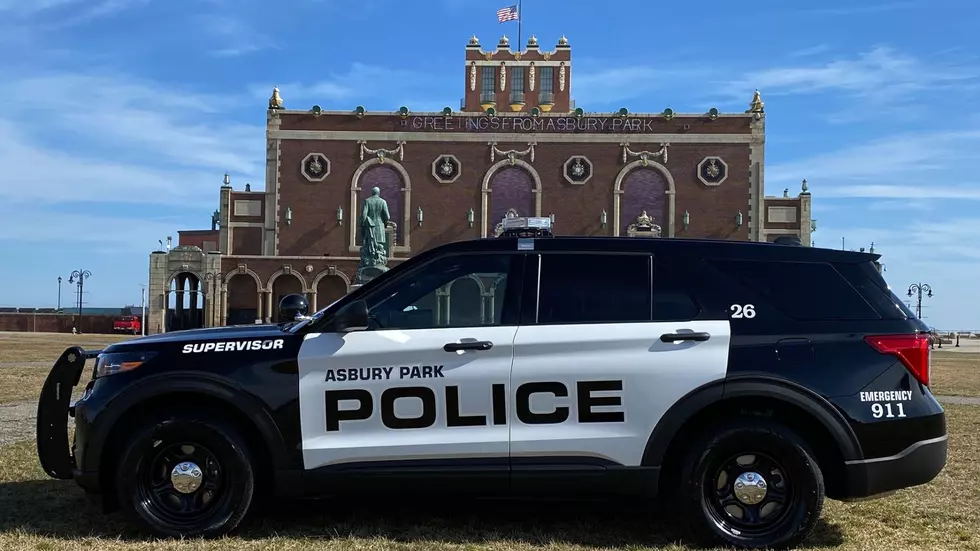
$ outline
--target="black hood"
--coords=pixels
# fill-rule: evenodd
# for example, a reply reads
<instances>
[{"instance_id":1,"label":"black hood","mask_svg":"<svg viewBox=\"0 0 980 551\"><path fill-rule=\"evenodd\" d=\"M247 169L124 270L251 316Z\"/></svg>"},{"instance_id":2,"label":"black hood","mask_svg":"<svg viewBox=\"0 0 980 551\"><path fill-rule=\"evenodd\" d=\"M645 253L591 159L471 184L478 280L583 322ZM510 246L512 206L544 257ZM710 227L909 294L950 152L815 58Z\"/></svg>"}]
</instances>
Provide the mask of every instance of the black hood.
<instances>
[{"instance_id":1,"label":"black hood","mask_svg":"<svg viewBox=\"0 0 980 551\"><path fill-rule=\"evenodd\" d=\"M285 335L280 326L275 324L255 324L175 331L136 338L111 345L108 349L116 350L128 348L183 343L192 343L220 339L255 338L269 338Z\"/></svg>"}]
</instances>

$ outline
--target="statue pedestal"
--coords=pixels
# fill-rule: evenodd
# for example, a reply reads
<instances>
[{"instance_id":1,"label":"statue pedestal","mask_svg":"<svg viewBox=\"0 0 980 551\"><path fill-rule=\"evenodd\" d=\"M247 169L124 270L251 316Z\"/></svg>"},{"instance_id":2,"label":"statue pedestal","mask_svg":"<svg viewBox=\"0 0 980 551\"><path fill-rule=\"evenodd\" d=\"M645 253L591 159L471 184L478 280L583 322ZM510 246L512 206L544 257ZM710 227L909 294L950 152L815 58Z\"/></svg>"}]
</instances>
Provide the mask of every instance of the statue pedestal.
<instances>
[{"instance_id":1,"label":"statue pedestal","mask_svg":"<svg viewBox=\"0 0 980 551\"><path fill-rule=\"evenodd\" d=\"M367 266L365 267L359 267L356 272L355 279L355 284L362 285L370 281L388 270L387 266Z\"/></svg>"}]
</instances>

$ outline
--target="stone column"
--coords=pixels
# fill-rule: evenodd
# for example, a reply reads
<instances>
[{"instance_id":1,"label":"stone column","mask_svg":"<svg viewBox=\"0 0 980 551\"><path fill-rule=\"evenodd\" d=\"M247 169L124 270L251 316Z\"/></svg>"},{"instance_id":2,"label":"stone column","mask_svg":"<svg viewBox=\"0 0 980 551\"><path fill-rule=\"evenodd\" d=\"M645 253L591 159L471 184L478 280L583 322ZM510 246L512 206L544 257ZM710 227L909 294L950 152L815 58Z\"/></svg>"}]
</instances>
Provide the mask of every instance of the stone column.
<instances>
[{"instance_id":1,"label":"stone column","mask_svg":"<svg viewBox=\"0 0 980 551\"><path fill-rule=\"evenodd\" d=\"M273 293L271 289L267 291L266 298L266 309L264 321L267 323L271 323L276 317L276 313L274 313L273 308Z\"/></svg>"},{"instance_id":2,"label":"stone column","mask_svg":"<svg viewBox=\"0 0 980 551\"><path fill-rule=\"evenodd\" d=\"M317 302L317 291L313 291L309 293L310 310L311 308L310 315L314 312L318 311Z\"/></svg>"},{"instance_id":3,"label":"stone column","mask_svg":"<svg viewBox=\"0 0 980 551\"><path fill-rule=\"evenodd\" d=\"M189 313L192 327L197 325L198 315L199 308L198 304L200 296L200 281L195 278L188 278L190 290L190 296Z\"/></svg>"},{"instance_id":4,"label":"stone column","mask_svg":"<svg viewBox=\"0 0 980 551\"><path fill-rule=\"evenodd\" d=\"M175 304L175 310L174 317L179 320L180 328L183 329L184 313L184 284L186 280L185 276L179 274L176 279Z\"/></svg>"},{"instance_id":5,"label":"stone column","mask_svg":"<svg viewBox=\"0 0 980 551\"><path fill-rule=\"evenodd\" d=\"M220 308L220 315L219 317L221 326L227 326L228 299L228 295L227 284L221 281L220 286L221 291Z\"/></svg>"},{"instance_id":6,"label":"stone column","mask_svg":"<svg viewBox=\"0 0 980 551\"><path fill-rule=\"evenodd\" d=\"M147 291L147 326L146 330L147 334L161 333L164 329L160 322L163 318L161 311L165 311L166 305L167 278L169 274L167 262L168 256L164 251L155 251L149 255L149 283Z\"/></svg>"},{"instance_id":7,"label":"stone column","mask_svg":"<svg viewBox=\"0 0 980 551\"><path fill-rule=\"evenodd\" d=\"M256 320L263 320L263 314L264 294L263 296L264 291L260 288L257 293L256 314Z\"/></svg>"}]
</instances>

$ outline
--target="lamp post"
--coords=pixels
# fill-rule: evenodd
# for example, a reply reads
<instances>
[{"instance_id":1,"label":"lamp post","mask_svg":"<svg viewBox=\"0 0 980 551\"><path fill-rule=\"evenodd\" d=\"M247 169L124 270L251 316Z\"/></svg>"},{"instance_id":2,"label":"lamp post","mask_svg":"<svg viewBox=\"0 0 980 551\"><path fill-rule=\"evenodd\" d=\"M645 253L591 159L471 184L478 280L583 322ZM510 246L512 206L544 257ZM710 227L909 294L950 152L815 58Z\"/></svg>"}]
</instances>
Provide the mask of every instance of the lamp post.
<instances>
[{"instance_id":1,"label":"lamp post","mask_svg":"<svg viewBox=\"0 0 980 551\"><path fill-rule=\"evenodd\" d=\"M916 316L920 319L922 318L921 313L923 295L924 291L929 299L933 296L932 290L930 285L921 282L919 283L915 283L910 286L908 290L908 296L912 297L914 292L917 294L916 309Z\"/></svg>"},{"instance_id":2,"label":"lamp post","mask_svg":"<svg viewBox=\"0 0 980 551\"><path fill-rule=\"evenodd\" d=\"M146 285L141 283L141 337L146 335L146 310L145 306L146 304L145 298L146 290Z\"/></svg>"},{"instance_id":3,"label":"lamp post","mask_svg":"<svg viewBox=\"0 0 980 551\"><path fill-rule=\"evenodd\" d=\"M91 272L87 270L77 270L70 273L69 284L77 283L78 289L77 297L78 319L78 331L82 332L82 307L83 301L84 283L87 278L91 277Z\"/></svg>"},{"instance_id":4,"label":"lamp post","mask_svg":"<svg viewBox=\"0 0 980 551\"><path fill-rule=\"evenodd\" d=\"M58 281L58 288L57 311L60 312L61 308L61 300L62 282L63 278L59 275L57 279Z\"/></svg>"}]
</instances>

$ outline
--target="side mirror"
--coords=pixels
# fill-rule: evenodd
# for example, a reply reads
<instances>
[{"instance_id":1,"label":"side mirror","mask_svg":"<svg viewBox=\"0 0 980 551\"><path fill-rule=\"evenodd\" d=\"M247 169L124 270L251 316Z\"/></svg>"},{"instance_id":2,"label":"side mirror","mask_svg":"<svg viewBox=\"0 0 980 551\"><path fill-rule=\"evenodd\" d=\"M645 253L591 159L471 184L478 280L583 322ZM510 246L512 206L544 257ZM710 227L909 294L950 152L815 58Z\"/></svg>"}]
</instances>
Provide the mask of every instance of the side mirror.
<instances>
[{"instance_id":1,"label":"side mirror","mask_svg":"<svg viewBox=\"0 0 980 551\"><path fill-rule=\"evenodd\" d=\"M332 320L333 327L336 332L348 332L366 330L369 325L369 313L367 303L362 300L357 300L346 305L335 313Z\"/></svg>"},{"instance_id":2,"label":"side mirror","mask_svg":"<svg viewBox=\"0 0 980 551\"><path fill-rule=\"evenodd\" d=\"M309 313L309 303L303 294L289 294L282 298L279 304L279 318L280 322L289 322L304 318Z\"/></svg>"}]
</instances>

